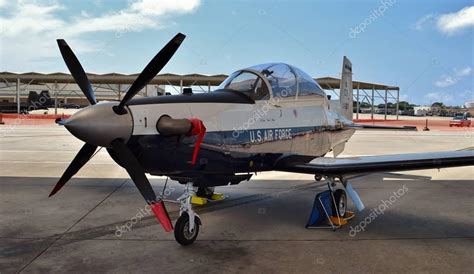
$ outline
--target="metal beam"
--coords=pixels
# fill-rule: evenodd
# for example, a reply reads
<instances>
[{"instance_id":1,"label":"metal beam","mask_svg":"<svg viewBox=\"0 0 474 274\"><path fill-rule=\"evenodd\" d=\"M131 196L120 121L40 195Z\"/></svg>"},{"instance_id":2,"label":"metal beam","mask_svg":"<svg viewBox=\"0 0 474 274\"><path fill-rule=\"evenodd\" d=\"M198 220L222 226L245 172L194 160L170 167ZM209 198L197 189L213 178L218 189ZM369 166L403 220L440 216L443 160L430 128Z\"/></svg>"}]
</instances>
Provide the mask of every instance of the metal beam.
<instances>
[{"instance_id":1,"label":"metal beam","mask_svg":"<svg viewBox=\"0 0 474 274\"><path fill-rule=\"evenodd\" d=\"M18 76L17 80L16 89L16 93L17 109L17 113L20 114L21 107L20 100L20 79Z\"/></svg>"}]
</instances>

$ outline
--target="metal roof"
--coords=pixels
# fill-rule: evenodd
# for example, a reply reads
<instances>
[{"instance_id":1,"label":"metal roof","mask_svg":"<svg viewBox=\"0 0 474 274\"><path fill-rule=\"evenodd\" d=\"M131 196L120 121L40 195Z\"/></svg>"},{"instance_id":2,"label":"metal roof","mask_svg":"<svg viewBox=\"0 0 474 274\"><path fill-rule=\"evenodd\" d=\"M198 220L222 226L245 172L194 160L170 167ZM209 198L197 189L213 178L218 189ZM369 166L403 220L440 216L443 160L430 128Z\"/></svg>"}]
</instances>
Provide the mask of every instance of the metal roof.
<instances>
[{"instance_id":1,"label":"metal roof","mask_svg":"<svg viewBox=\"0 0 474 274\"><path fill-rule=\"evenodd\" d=\"M373 90L371 89L380 90L399 90L399 87L395 86L389 86L387 85L374 83L358 81L353 80L353 88L356 89L358 88L361 89ZM338 78L330 77L320 77L322 78L317 78L315 79L320 85L323 89L339 89L340 87L340 81L342 81Z\"/></svg>"},{"instance_id":2,"label":"metal roof","mask_svg":"<svg viewBox=\"0 0 474 274\"><path fill-rule=\"evenodd\" d=\"M164 85L187 86L198 85L205 86L209 85L213 86L217 86L229 76L224 74L209 75L193 73L194 74L182 74L164 73L156 76L149 84L154 85ZM58 72L48 74L33 72L22 73L4 72L0 72L0 80L11 82L16 82L19 78L23 83L26 82L31 84L58 83L74 83L74 79L70 74ZM110 73L104 74L86 73L92 84L132 84L137 77L139 73L131 74ZM353 81L353 88L356 89L399 90L399 87L360 81ZM314 78L323 89L340 89L340 79L332 77L323 77L321 78Z\"/></svg>"}]
</instances>

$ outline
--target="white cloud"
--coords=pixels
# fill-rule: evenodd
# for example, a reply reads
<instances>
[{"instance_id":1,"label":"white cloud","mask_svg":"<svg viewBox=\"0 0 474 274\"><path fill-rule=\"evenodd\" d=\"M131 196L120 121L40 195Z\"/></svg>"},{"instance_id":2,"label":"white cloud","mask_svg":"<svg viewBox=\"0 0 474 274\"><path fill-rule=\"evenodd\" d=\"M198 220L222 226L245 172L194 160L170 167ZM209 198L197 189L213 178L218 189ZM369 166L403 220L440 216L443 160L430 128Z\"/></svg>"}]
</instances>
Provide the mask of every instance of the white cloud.
<instances>
[{"instance_id":1,"label":"white cloud","mask_svg":"<svg viewBox=\"0 0 474 274\"><path fill-rule=\"evenodd\" d=\"M472 68L470 67L465 67L465 68L458 70L459 69L455 69L455 74L459 77L465 77L470 75L472 71Z\"/></svg>"},{"instance_id":2,"label":"white cloud","mask_svg":"<svg viewBox=\"0 0 474 274\"><path fill-rule=\"evenodd\" d=\"M176 13L181 14L191 12L195 10L199 6L199 1L192 0L170 1L143 0L141 0L131 4L131 10L142 14L158 16L170 13Z\"/></svg>"},{"instance_id":3,"label":"white cloud","mask_svg":"<svg viewBox=\"0 0 474 274\"><path fill-rule=\"evenodd\" d=\"M445 34L449 35L453 35L461 32L464 30L474 26L474 6L470 6L464 8L457 12L445 14L440 16L437 21L437 26L440 31Z\"/></svg>"},{"instance_id":4,"label":"white cloud","mask_svg":"<svg viewBox=\"0 0 474 274\"><path fill-rule=\"evenodd\" d=\"M454 75L442 75L439 80L438 80L433 83L435 87L444 88L452 86L453 86L458 83L461 79L470 75L472 71L472 67L466 67L462 69L454 69Z\"/></svg>"},{"instance_id":5,"label":"white cloud","mask_svg":"<svg viewBox=\"0 0 474 274\"><path fill-rule=\"evenodd\" d=\"M430 92L432 93L427 93L425 96L426 99L430 100L430 102L439 102L448 103L453 101L455 97L450 94L443 92Z\"/></svg>"},{"instance_id":6,"label":"white cloud","mask_svg":"<svg viewBox=\"0 0 474 274\"><path fill-rule=\"evenodd\" d=\"M446 75L442 75L440 80L435 81L434 84L437 87L442 88L449 87L455 85L458 81L458 79L454 77Z\"/></svg>"},{"instance_id":7,"label":"white cloud","mask_svg":"<svg viewBox=\"0 0 474 274\"><path fill-rule=\"evenodd\" d=\"M474 26L474 6L468 6L456 12L438 15L432 14L428 14L424 16L417 20L413 26L414 29L418 31L423 31L427 25L431 25L435 24L438 30L444 34L449 36L461 33L465 30Z\"/></svg>"},{"instance_id":8,"label":"white cloud","mask_svg":"<svg viewBox=\"0 0 474 274\"><path fill-rule=\"evenodd\" d=\"M429 23L435 19L435 15L433 14L429 14L421 18L415 23L414 28L418 31L423 31L425 27L425 25Z\"/></svg>"},{"instance_id":9,"label":"white cloud","mask_svg":"<svg viewBox=\"0 0 474 274\"><path fill-rule=\"evenodd\" d=\"M148 29L160 29L167 17L193 12L200 5L200 0L130 0L125 8L119 10L109 11L99 15L92 15L86 11L79 11L77 16L71 17L60 16L60 12L75 8L54 0L20 0L16 2L0 0L0 7L2 11L0 15L0 43L2 47L1 54L2 66L12 70L16 68L27 70L33 62L38 62L45 58L58 56L56 38L64 38L72 45L76 53L101 51L101 42L86 40L83 34L102 32L110 32L122 35L126 32L136 32ZM9 5L4 9L1 5ZM102 3L97 0L98 4Z\"/></svg>"},{"instance_id":10,"label":"white cloud","mask_svg":"<svg viewBox=\"0 0 474 274\"><path fill-rule=\"evenodd\" d=\"M474 101L474 92L470 90L463 90L465 91L445 92L432 92L428 93L424 96L425 100L426 100L432 103L437 102L442 102L449 105L457 102L458 104L466 102Z\"/></svg>"}]
</instances>

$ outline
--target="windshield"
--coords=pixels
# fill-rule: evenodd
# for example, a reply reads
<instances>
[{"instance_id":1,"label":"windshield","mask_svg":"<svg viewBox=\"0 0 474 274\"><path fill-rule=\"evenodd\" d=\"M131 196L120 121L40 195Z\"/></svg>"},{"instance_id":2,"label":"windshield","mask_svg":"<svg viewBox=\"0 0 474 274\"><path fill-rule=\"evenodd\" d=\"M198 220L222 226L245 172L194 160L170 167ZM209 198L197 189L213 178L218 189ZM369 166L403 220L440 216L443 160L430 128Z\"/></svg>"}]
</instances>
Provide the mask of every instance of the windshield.
<instances>
[{"instance_id":1,"label":"windshield","mask_svg":"<svg viewBox=\"0 0 474 274\"><path fill-rule=\"evenodd\" d=\"M239 71L230 75L217 89L225 89L237 91L241 92L247 95L253 99L258 100L269 99L269 91L266 85L260 76L252 72L246 71Z\"/></svg>"}]
</instances>

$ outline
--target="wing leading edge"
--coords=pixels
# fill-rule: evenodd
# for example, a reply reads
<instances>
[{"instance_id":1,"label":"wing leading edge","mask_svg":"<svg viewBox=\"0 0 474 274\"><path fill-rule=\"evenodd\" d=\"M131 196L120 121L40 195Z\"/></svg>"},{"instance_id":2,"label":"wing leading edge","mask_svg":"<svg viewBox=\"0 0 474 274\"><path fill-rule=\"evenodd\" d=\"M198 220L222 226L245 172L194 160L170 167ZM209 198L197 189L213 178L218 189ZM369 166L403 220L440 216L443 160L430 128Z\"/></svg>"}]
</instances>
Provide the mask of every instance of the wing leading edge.
<instances>
[{"instance_id":1,"label":"wing leading edge","mask_svg":"<svg viewBox=\"0 0 474 274\"><path fill-rule=\"evenodd\" d=\"M460 151L421 153L373 156L366 156L346 158L331 158L327 157L317 158L310 162L305 163L303 158L294 155L286 157L276 163L275 170L280 171L311 174L317 174L329 176L352 175L380 172L399 171L453 167L474 165L474 151L472 148Z\"/></svg>"}]
</instances>

